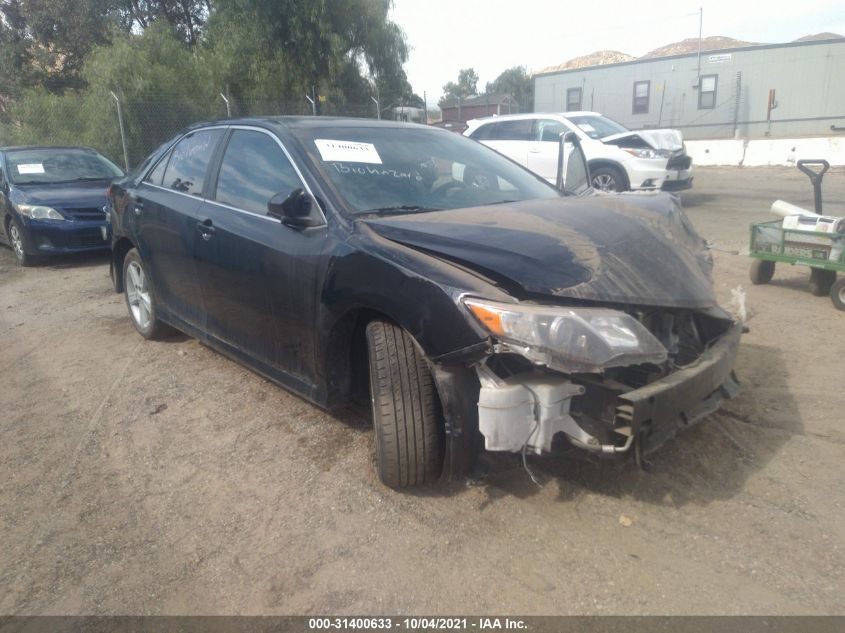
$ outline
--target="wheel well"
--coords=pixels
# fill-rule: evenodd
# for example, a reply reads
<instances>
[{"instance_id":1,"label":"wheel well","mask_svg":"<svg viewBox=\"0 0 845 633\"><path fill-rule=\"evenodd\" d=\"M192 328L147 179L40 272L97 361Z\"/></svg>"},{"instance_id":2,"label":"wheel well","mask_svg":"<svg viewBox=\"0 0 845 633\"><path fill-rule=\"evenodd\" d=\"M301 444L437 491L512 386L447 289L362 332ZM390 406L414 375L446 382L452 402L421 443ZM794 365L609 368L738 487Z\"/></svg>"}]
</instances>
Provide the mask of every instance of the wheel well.
<instances>
[{"instance_id":1,"label":"wheel well","mask_svg":"<svg viewBox=\"0 0 845 633\"><path fill-rule=\"evenodd\" d=\"M592 171L601 168L611 168L618 172L621 176L627 188L630 188L630 184L626 170L618 163L612 161L600 159L588 162L589 169Z\"/></svg>"},{"instance_id":2,"label":"wheel well","mask_svg":"<svg viewBox=\"0 0 845 633\"><path fill-rule=\"evenodd\" d=\"M341 406L351 403L364 404L369 402L369 367L366 336L366 325L376 319L394 322L390 317L376 310L362 309L349 310L333 327L327 339L325 364L328 393L331 400L330 407Z\"/></svg>"},{"instance_id":3,"label":"wheel well","mask_svg":"<svg viewBox=\"0 0 845 633\"><path fill-rule=\"evenodd\" d=\"M135 245L126 237L120 239L113 245L112 252L112 260L114 276L114 284L116 292L121 292L124 290L123 283L123 263L127 254Z\"/></svg>"}]
</instances>

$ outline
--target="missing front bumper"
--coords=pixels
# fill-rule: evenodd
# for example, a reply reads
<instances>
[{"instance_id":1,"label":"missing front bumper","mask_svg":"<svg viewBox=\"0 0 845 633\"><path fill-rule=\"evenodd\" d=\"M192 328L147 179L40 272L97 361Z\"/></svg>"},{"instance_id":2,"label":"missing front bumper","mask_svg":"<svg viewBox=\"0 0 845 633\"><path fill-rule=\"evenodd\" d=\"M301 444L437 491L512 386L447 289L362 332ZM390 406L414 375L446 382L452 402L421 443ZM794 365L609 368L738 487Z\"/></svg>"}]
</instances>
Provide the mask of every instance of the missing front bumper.
<instances>
[{"instance_id":1,"label":"missing front bumper","mask_svg":"<svg viewBox=\"0 0 845 633\"><path fill-rule=\"evenodd\" d=\"M572 445L597 453L614 454L626 452L636 440L642 455L651 452L684 428L691 426L719 408L722 402L737 395L740 388L733 369L743 325L736 323L695 361L695 362L641 388L624 392L616 397L614 418L603 438L585 429L571 413L573 398L590 398L590 392L575 379L550 371L533 371L505 378L498 377L484 364L477 367L481 387L478 405L479 429L484 437L486 450L518 452L524 449L537 454L550 451L553 437L562 432Z\"/></svg>"}]
</instances>

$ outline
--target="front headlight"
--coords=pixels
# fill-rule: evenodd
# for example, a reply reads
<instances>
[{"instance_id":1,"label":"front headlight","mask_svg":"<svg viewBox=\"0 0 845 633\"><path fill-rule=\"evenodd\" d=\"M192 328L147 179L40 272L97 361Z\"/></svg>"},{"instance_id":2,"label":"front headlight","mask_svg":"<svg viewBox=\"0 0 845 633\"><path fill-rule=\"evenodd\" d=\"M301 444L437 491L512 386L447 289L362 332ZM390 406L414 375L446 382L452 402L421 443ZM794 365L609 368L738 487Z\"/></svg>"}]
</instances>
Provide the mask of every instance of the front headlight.
<instances>
[{"instance_id":1,"label":"front headlight","mask_svg":"<svg viewBox=\"0 0 845 633\"><path fill-rule=\"evenodd\" d=\"M66 220L56 209L45 206L35 205L19 204L17 207L18 211L23 215L31 219L42 220Z\"/></svg>"},{"instance_id":2,"label":"front headlight","mask_svg":"<svg viewBox=\"0 0 845 633\"><path fill-rule=\"evenodd\" d=\"M623 150L636 157L641 158L649 159L664 158L668 158L670 154L667 150L657 150L645 148L622 148Z\"/></svg>"},{"instance_id":3,"label":"front headlight","mask_svg":"<svg viewBox=\"0 0 845 633\"><path fill-rule=\"evenodd\" d=\"M611 367L648 363L660 364L667 359L667 350L643 325L626 313L610 309L501 304L473 299L465 299L464 304L479 322L492 334L530 360L567 372L596 372Z\"/></svg>"}]
</instances>

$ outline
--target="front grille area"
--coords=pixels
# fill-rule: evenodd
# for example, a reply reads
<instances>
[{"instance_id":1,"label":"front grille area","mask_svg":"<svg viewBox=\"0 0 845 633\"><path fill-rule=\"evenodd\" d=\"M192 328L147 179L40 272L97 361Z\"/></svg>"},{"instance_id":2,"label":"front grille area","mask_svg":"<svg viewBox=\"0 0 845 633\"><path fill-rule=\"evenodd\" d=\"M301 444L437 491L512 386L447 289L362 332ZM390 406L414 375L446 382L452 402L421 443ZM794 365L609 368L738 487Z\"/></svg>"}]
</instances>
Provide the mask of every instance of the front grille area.
<instances>
[{"instance_id":1,"label":"front grille area","mask_svg":"<svg viewBox=\"0 0 845 633\"><path fill-rule=\"evenodd\" d=\"M104 220L106 217L105 213L99 208L62 208L61 211L66 215L76 220Z\"/></svg>"},{"instance_id":2,"label":"front grille area","mask_svg":"<svg viewBox=\"0 0 845 633\"><path fill-rule=\"evenodd\" d=\"M103 239L100 228L92 228L75 231L68 236L67 241L67 247L72 248L77 248L99 246L104 246L109 243Z\"/></svg>"},{"instance_id":3,"label":"front grille area","mask_svg":"<svg viewBox=\"0 0 845 633\"><path fill-rule=\"evenodd\" d=\"M667 169L671 169L682 170L689 169L691 165L691 157L686 154L679 154L670 158L667 164Z\"/></svg>"}]
</instances>

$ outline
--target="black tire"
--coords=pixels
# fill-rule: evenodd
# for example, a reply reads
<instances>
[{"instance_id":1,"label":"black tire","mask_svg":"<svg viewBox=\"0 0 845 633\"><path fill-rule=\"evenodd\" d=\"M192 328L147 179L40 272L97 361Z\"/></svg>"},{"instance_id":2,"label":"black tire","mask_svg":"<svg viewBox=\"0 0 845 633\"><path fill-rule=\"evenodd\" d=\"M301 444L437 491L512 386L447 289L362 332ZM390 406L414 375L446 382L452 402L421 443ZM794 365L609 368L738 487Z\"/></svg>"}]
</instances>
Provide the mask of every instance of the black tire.
<instances>
[{"instance_id":1,"label":"black tire","mask_svg":"<svg viewBox=\"0 0 845 633\"><path fill-rule=\"evenodd\" d=\"M611 192L623 192L628 190L626 181L621 171L613 167L599 167L594 169L590 169L591 184L594 189Z\"/></svg>"},{"instance_id":2,"label":"black tire","mask_svg":"<svg viewBox=\"0 0 845 633\"><path fill-rule=\"evenodd\" d=\"M811 268L810 278L809 283L812 294L816 296L829 296L832 287L836 281L836 271L816 268Z\"/></svg>"},{"instance_id":3,"label":"black tire","mask_svg":"<svg viewBox=\"0 0 845 633\"><path fill-rule=\"evenodd\" d=\"M422 354L411 337L404 330L388 322L377 320L369 323L366 330L370 372L370 385L375 436L377 470L380 480L390 488L401 488L434 482L441 476L444 448L442 412L431 375Z\"/></svg>"},{"instance_id":4,"label":"black tire","mask_svg":"<svg viewBox=\"0 0 845 633\"><path fill-rule=\"evenodd\" d=\"M766 284L770 282L773 277L775 270L775 262L773 261L760 259L753 259L750 269L750 279L753 285L757 285Z\"/></svg>"},{"instance_id":5,"label":"black tire","mask_svg":"<svg viewBox=\"0 0 845 633\"><path fill-rule=\"evenodd\" d=\"M20 224L14 217L10 217L9 222L6 227L7 237L16 259L21 266L26 267L35 265L38 261L35 257L27 253L24 246L26 240L23 228Z\"/></svg>"},{"instance_id":6,"label":"black tire","mask_svg":"<svg viewBox=\"0 0 845 633\"><path fill-rule=\"evenodd\" d=\"M844 277L833 284L830 290L830 297L833 304L839 311L845 311L845 277Z\"/></svg>"},{"instance_id":7,"label":"black tire","mask_svg":"<svg viewBox=\"0 0 845 633\"><path fill-rule=\"evenodd\" d=\"M135 328L145 339L152 340L160 339L173 334L174 330L169 326L158 319L155 297L143 262L137 250L133 248L128 251L124 259L122 268L124 281L124 295L131 322ZM138 282L131 279L133 271L137 272L135 265L139 268L147 285L142 292L147 295L148 304L144 301L144 310L148 310L148 319L141 319L138 313L133 310L136 306L140 308L140 303L135 296L129 296L138 291Z\"/></svg>"}]
</instances>

